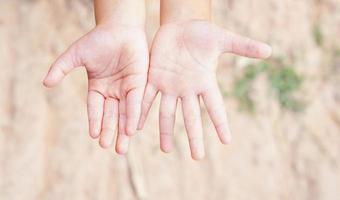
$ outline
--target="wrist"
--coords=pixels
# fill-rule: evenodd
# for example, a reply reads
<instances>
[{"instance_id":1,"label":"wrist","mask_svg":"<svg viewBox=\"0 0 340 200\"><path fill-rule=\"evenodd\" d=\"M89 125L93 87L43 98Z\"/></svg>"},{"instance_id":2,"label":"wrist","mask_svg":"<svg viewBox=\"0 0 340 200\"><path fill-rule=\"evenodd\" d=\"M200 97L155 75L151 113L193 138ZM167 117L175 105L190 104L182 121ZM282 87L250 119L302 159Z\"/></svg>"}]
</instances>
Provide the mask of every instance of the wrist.
<instances>
[{"instance_id":1,"label":"wrist","mask_svg":"<svg viewBox=\"0 0 340 200\"><path fill-rule=\"evenodd\" d=\"M104 25L120 25L138 27L144 29L145 23L145 0L94 0L95 12L96 24L97 26Z\"/></svg>"},{"instance_id":2,"label":"wrist","mask_svg":"<svg viewBox=\"0 0 340 200\"><path fill-rule=\"evenodd\" d=\"M161 24L163 24L175 22L183 22L193 20L210 20L211 6L211 1L209 0L184 0L186 1L180 0L161 0Z\"/></svg>"}]
</instances>

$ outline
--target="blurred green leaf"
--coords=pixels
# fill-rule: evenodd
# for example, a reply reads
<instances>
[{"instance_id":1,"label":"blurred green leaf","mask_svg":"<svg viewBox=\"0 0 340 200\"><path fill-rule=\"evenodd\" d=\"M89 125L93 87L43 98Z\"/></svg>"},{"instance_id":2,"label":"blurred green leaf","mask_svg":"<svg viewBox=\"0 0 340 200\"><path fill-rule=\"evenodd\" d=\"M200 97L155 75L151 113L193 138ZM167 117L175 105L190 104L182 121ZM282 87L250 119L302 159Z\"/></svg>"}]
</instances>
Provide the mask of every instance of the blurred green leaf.
<instances>
[{"instance_id":1,"label":"blurred green leaf","mask_svg":"<svg viewBox=\"0 0 340 200\"><path fill-rule=\"evenodd\" d=\"M302 79L295 71L292 67L290 67L284 66L284 67L272 70L270 73L269 78L270 83L271 87L275 92L277 96L279 102L282 107L293 111L301 111L303 108L303 103L294 98L293 95L295 92L299 90L302 84Z\"/></svg>"},{"instance_id":2,"label":"blurred green leaf","mask_svg":"<svg viewBox=\"0 0 340 200\"><path fill-rule=\"evenodd\" d=\"M300 111L304 108L304 103L296 99L294 95L300 88L302 84L302 78L295 72L294 67L286 66L278 60L277 62L261 62L257 64L252 64L245 67L243 74L240 78L236 80L234 86L232 94L237 100L239 104L240 109L250 112L254 112L256 108L254 102L252 98L252 93L253 89L252 86L259 74L264 73L267 75L267 79L271 89L275 90L275 94L280 105L284 108L293 111Z\"/></svg>"},{"instance_id":3,"label":"blurred green leaf","mask_svg":"<svg viewBox=\"0 0 340 200\"><path fill-rule=\"evenodd\" d=\"M238 100L239 104L241 110L245 110L249 112L254 112L255 108L254 103L251 97L252 87L252 85L257 76L262 72L266 70L270 66L266 63L262 62L254 66L253 64L252 64L245 67L244 73L242 77L235 82L234 88L232 93L234 97Z\"/></svg>"},{"instance_id":4,"label":"blurred green leaf","mask_svg":"<svg viewBox=\"0 0 340 200\"><path fill-rule=\"evenodd\" d=\"M322 46L323 44L323 40L324 40L322 31L320 25L315 25L313 28L313 36L315 41L318 46Z\"/></svg>"}]
</instances>

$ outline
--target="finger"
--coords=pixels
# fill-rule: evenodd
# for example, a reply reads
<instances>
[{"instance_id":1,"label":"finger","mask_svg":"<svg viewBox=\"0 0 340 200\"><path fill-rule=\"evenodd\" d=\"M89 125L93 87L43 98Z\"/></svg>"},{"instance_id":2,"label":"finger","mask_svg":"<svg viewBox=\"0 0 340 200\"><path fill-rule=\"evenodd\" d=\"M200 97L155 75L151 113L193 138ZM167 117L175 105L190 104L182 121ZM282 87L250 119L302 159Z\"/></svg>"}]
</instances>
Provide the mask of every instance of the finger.
<instances>
[{"instance_id":1,"label":"finger","mask_svg":"<svg viewBox=\"0 0 340 200\"><path fill-rule=\"evenodd\" d=\"M87 106L88 111L89 127L90 136L93 138L97 138L100 134L102 122L103 114L104 101L104 97L99 93L95 91L89 91L88 94L88 102Z\"/></svg>"},{"instance_id":2,"label":"finger","mask_svg":"<svg viewBox=\"0 0 340 200\"><path fill-rule=\"evenodd\" d=\"M141 130L143 127L147 116L150 110L152 104L154 100L157 95L157 91L158 92L154 86L150 84L147 84L145 91L144 96L142 103L142 107L140 119L139 118L138 130Z\"/></svg>"},{"instance_id":3,"label":"finger","mask_svg":"<svg viewBox=\"0 0 340 200\"><path fill-rule=\"evenodd\" d=\"M240 36L236 34L224 31L224 35L223 50L226 53L232 53L238 55L247 57L254 58L262 59L270 57L272 53L272 48L267 44L241 36Z\"/></svg>"},{"instance_id":4,"label":"finger","mask_svg":"<svg viewBox=\"0 0 340 200\"><path fill-rule=\"evenodd\" d=\"M121 99L119 103L119 116L118 133L116 143L116 152L119 154L124 154L127 152L129 144L129 136L127 136L125 132L126 128L125 129L126 123L126 113L125 108L126 110L126 104L125 99Z\"/></svg>"},{"instance_id":5,"label":"finger","mask_svg":"<svg viewBox=\"0 0 340 200\"><path fill-rule=\"evenodd\" d=\"M130 137L128 136L124 133L118 132L116 144L116 148L115 148L117 153L121 155L123 155L127 153L129 147Z\"/></svg>"},{"instance_id":6,"label":"finger","mask_svg":"<svg viewBox=\"0 0 340 200\"><path fill-rule=\"evenodd\" d=\"M115 99L111 98L107 98L105 101L104 109L104 113L100 138L99 142L101 147L106 148L110 147L113 141L115 133L116 133L118 122L118 101Z\"/></svg>"},{"instance_id":7,"label":"finger","mask_svg":"<svg viewBox=\"0 0 340 200\"><path fill-rule=\"evenodd\" d=\"M78 56L75 49L76 49L73 44L69 49L64 52L52 65L49 70L43 82L43 84L47 87L52 87L56 85L71 71L75 68L83 65L80 58Z\"/></svg>"},{"instance_id":8,"label":"finger","mask_svg":"<svg viewBox=\"0 0 340 200\"><path fill-rule=\"evenodd\" d=\"M207 109L209 115L214 125L220 139L220 140L223 144L227 144L230 143L231 139L231 134L230 129L228 124L227 115L225 111L224 106L223 98L219 90L217 84L216 86L210 89L202 94L203 100Z\"/></svg>"},{"instance_id":9,"label":"finger","mask_svg":"<svg viewBox=\"0 0 340 200\"><path fill-rule=\"evenodd\" d=\"M126 99L126 131L127 135L131 136L135 134L136 133L139 120L141 113L141 106L143 97L144 89L145 88L136 88L138 89L134 89L128 92Z\"/></svg>"},{"instance_id":10,"label":"finger","mask_svg":"<svg viewBox=\"0 0 340 200\"><path fill-rule=\"evenodd\" d=\"M172 139L174 130L175 117L177 104L177 97L172 96L164 94L163 94L161 98L160 111L159 117L160 137L160 146L162 151L165 152L169 152L171 151L173 147L173 143Z\"/></svg>"},{"instance_id":11,"label":"finger","mask_svg":"<svg viewBox=\"0 0 340 200\"><path fill-rule=\"evenodd\" d=\"M186 97L182 97L182 106L185 125L186 131L187 131L191 153L193 159L198 160L203 158L205 153L204 152L203 133L202 126L200 110L199 99L197 96L190 96Z\"/></svg>"}]
</instances>

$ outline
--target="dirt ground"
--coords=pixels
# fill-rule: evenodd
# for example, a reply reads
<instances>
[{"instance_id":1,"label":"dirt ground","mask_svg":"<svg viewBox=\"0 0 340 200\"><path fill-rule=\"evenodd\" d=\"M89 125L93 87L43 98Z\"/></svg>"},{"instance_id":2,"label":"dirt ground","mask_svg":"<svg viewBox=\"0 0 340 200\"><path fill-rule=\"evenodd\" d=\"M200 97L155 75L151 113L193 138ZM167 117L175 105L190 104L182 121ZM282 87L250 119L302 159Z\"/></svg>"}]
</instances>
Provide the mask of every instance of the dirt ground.
<instances>
[{"instance_id":1,"label":"dirt ground","mask_svg":"<svg viewBox=\"0 0 340 200\"><path fill-rule=\"evenodd\" d=\"M164 154L159 150L158 127L158 101L153 107L144 131L133 139L128 155L124 157L114 153L114 149L103 150L87 135L86 95L87 87L86 75L83 69L78 69L54 89L44 89L41 82L51 62L73 41L89 30L94 24L91 0L0 0L0 194L0 200L63 199L67 200L104 199L128 200L132 199L165 200L194 199L201 200L295 200L335 200L340 198L340 8L340 0L214 0L213 5L214 21L229 30L270 43L274 49L274 57L283 59L292 64L297 72L303 75L304 81L300 93L307 102L306 109L300 113L292 113L281 108L267 89L265 81L260 77L254 84L255 90L254 97L257 107L256 114L240 112L236 99L225 97L225 103L228 111L233 132L233 143L227 147L220 144L207 115L203 109L206 149L206 158L199 162L191 160L180 111L176 121L176 150L170 154ZM220 60L219 79L222 91L229 91L236 77L246 65L258 61L227 55ZM158 27L159 0L148 0L148 37L150 42ZM322 31L322 46L318 45L315 39L315 26Z\"/></svg>"}]
</instances>

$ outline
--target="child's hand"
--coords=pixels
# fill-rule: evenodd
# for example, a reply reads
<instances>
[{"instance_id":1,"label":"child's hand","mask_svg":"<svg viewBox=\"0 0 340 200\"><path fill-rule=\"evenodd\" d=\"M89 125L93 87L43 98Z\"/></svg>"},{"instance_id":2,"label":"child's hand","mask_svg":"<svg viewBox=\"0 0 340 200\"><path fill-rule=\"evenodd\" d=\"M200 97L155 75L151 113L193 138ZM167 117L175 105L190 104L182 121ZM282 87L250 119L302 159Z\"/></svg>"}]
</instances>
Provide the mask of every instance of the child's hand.
<instances>
[{"instance_id":1,"label":"child's hand","mask_svg":"<svg viewBox=\"0 0 340 200\"><path fill-rule=\"evenodd\" d=\"M145 33L142 28L132 26L116 25L105 25L101 24L95 28L76 42L64 53L59 57L51 67L44 81L45 86L52 87L59 83L70 71L76 67L85 66L88 76L88 111L90 135L94 138L100 137L100 145L105 148L110 146L118 126L119 127L116 145L116 151L119 153L124 153L128 150L129 138L127 135L133 135L136 131L139 118L142 99L146 81L149 53Z\"/></svg>"},{"instance_id":2,"label":"child's hand","mask_svg":"<svg viewBox=\"0 0 340 200\"><path fill-rule=\"evenodd\" d=\"M218 87L215 71L218 63L219 56L224 53L231 53L243 56L258 58L268 58L271 54L271 49L268 45L245 38L229 32L209 22L203 21L188 21L177 23L168 23L161 26L154 40L151 54L150 67L148 77L148 81L142 106L142 116L140 121L139 128L143 126L145 119L153 101L158 91L162 93L160 109L160 135L161 149L166 152L171 151L177 101L180 97L181 100L186 130L188 135L191 152L194 159L201 159L204 155L204 148L202 127L200 109L200 95L202 98L213 122L221 142L225 144L231 141L230 132L227 121L227 117L224 108L223 99Z\"/></svg>"}]
</instances>

